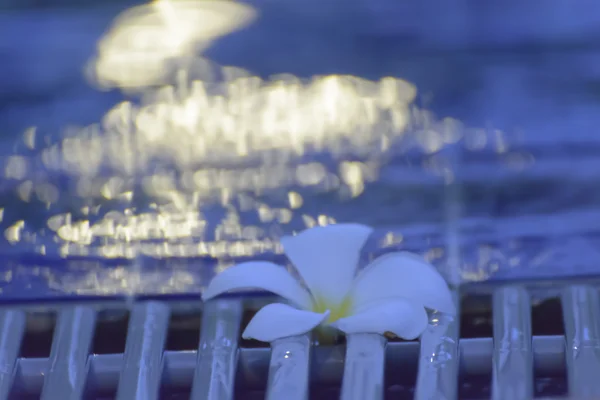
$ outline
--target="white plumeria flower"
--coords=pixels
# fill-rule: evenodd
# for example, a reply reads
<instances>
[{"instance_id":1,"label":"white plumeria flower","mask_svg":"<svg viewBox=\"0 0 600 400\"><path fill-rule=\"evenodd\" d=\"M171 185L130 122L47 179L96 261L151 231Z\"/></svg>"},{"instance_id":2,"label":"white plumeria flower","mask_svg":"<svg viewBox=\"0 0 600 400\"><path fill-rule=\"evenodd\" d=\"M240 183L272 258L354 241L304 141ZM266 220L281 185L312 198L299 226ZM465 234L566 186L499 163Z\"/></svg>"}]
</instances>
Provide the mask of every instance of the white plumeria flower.
<instances>
[{"instance_id":1,"label":"white plumeria flower","mask_svg":"<svg viewBox=\"0 0 600 400\"><path fill-rule=\"evenodd\" d=\"M274 263L258 261L241 263L225 270L213 279L202 296L206 301L231 290L263 289L285 298L291 305L276 303L263 307L248 324L242 336L247 339L254 339L265 342L306 333L321 325L329 325L347 334L360 333L393 334L402 338L411 340L420 336L428 324L426 308L451 314L456 312L450 291L444 279L433 266L419 256L405 252L390 253L376 259L356 275L361 250L372 232L372 228L357 224L340 224L308 229L295 236L281 238L285 254L295 266L305 285L300 282L283 267Z\"/></svg>"}]
</instances>

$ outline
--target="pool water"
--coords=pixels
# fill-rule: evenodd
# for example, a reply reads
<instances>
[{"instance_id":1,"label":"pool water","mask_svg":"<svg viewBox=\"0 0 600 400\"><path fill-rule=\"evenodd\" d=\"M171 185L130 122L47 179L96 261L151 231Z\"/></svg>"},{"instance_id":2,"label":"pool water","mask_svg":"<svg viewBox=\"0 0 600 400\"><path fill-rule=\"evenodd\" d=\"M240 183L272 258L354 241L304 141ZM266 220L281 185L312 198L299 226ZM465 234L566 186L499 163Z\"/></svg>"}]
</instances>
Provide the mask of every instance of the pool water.
<instances>
[{"instance_id":1,"label":"pool water","mask_svg":"<svg viewBox=\"0 0 600 400\"><path fill-rule=\"evenodd\" d=\"M0 38L0 55L5 61L0 68L0 124L5 178L0 184L0 206L2 210L0 252L5 259L0 276L3 299L22 299L77 295L148 295L197 293L217 271L237 261L254 257L282 260L277 244L278 237L315 225L336 222L361 222L375 227L377 232L366 248L364 259L398 247L423 254L456 282L584 276L598 274L600 227L600 140L597 136L600 71L598 45L590 33L591 17L578 16L581 26L561 21L548 25L545 11L532 16L529 6L510 5L504 13L451 7L452 16L439 21L432 2L393 14L384 3L362 15L354 5L344 12L334 8L319 13L307 7L295 17L290 8L262 3L261 18L249 27L217 41L204 55L215 65L232 65L249 71L269 85L268 76L287 73L304 80L317 75L350 75L375 82L389 75L416 87L417 98L405 107L411 123L386 151L366 152L358 145L343 153L320 148L289 159L275 151L267 161L233 157L226 165L181 164L191 137L173 134L162 142L165 157L143 158L149 147L132 131L118 139L88 126L100 122L116 124L123 115L118 103L126 98L141 108L139 97L116 90L101 91L87 84L82 71L111 20L128 5L13 9L0 14ZM205 65L200 62L189 68L190 81L206 74ZM184 187L185 176L193 176L203 189ZM395 26L377 17L405 15ZM100 152L107 158L91 167L93 155ZM147 191L149 181L162 191ZM224 149L214 157L228 157ZM364 85L353 81L357 92ZM556 10L565 6L555 0Z\"/></svg>"}]
</instances>

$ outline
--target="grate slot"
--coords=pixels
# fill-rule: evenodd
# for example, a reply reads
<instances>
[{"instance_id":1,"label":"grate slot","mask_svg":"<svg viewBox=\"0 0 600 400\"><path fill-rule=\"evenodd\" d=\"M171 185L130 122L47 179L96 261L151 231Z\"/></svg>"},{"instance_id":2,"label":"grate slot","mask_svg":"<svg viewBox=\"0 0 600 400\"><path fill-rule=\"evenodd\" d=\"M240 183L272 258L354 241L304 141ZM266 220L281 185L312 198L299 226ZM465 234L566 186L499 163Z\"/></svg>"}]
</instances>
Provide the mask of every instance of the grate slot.
<instances>
[{"instance_id":1,"label":"grate slot","mask_svg":"<svg viewBox=\"0 0 600 400\"><path fill-rule=\"evenodd\" d=\"M372 334L351 334L346 337L347 341L346 353L342 383L342 392L341 399L346 400L359 400L366 399L383 400L384 384L385 351L387 341L382 335Z\"/></svg>"},{"instance_id":2,"label":"grate slot","mask_svg":"<svg viewBox=\"0 0 600 400\"><path fill-rule=\"evenodd\" d=\"M459 370L459 331L460 317L454 317L435 312L430 315L430 324L422 336L421 341L417 381L415 396L415 400L425 400L441 398L449 400L457 398L457 386ZM455 290L453 294L454 302L458 308L460 303L458 294ZM456 311L460 316L460 310Z\"/></svg>"},{"instance_id":3,"label":"grate slot","mask_svg":"<svg viewBox=\"0 0 600 400\"><path fill-rule=\"evenodd\" d=\"M529 399L533 397L533 361L531 323L531 304L529 294L525 288L518 286L508 286L497 289L493 295L493 315L494 343L492 381L492 400L508 400Z\"/></svg>"},{"instance_id":4,"label":"grate slot","mask_svg":"<svg viewBox=\"0 0 600 400\"><path fill-rule=\"evenodd\" d=\"M2 368L0 372L0 400L4 400L8 399L13 385L17 362L25 330L26 316L24 312L11 310L2 310L0 313L0 359L2 364Z\"/></svg>"},{"instance_id":5,"label":"grate slot","mask_svg":"<svg viewBox=\"0 0 600 400\"><path fill-rule=\"evenodd\" d=\"M566 342L566 358L568 385L571 396L578 399L600 399L600 380L598 376L600 369L600 301L597 289L586 285L568 287L563 293L562 300Z\"/></svg>"},{"instance_id":6,"label":"grate slot","mask_svg":"<svg viewBox=\"0 0 600 400\"><path fill-rule=\"evenodd\" d=\"M202 315L199 309L197 312L188 312L182 315L172 312L167 339L165 345L165 350L170 351L184 351L197 350L199 345Z\"/></svg>"},{"instance_id":7,"label":"grate slot","mask_svg":"<svg viewBox=\"0 0 600 400\"><path fill-rule=\"evenodd\" d=\"M243 307L240 301L231 299L209 301L204 304L201 332L191 396L192 400L226 400L233 399L237 357L238 342L243 311Z\"/></svg>"},{"instance_id":8,"label":"grate slot","mask_svg":"<svg viewBox=\"0 0 600 400\"><path fill-rule=\"evenodd\" d=\"M23 358L48 358L50 354L51 350L53 334L56 322L56 315L55 311L43 312L34 311L26 314L26 325L19 356Z\"/></svg>"},{"instance_id":9,"label":"grate slot","mask_svg":"<svg viewBox=\"0 0 600 400\"><path fill-rule=\"evenodd\" d=\"M163 353L166 340L170 315L170 309L167 304L158 302L147 302L134 305L129 323L124 357L117 392L116 400L157 400L159 395L160 383L163 372Z\"/></svg>"},{"instance_id":10,"label":"grate slot","mask_svg":"<svg viewBox=\"0 0 600 400\"><path fill-rule=\"evenodd\" d=\"M491 296L477 295L479 296L465 296L460 303L460 326L459 330L461 338L489 338L493 336L492 307L492 301Z\"/></svg>"},{"instance_id":11,"label":"grate slot","mask_svg":"<svg viewBox=\"0 0 600 400\"><path fill-rule=\"evenodd\" d=\"M94 334L96 319L96 311L88 307L79 306L62 310L59 314L52 344L48 372L44 380L41 399L48 400L59 398L67 400L78 400L82 397L86 382L87 374L87 362Z\"/></svg>"},{"instance_id":12,"label":"grate slot","mask_svg":"<svg viewBox=\"0 0 600 400\"><path fill-rule=\"evenodd\" d=\"M99 313L92 345L92 354L120 354L124 353L128 327L129 323L129 310L107 309Z\"/></svg>"},{"instance_id":13,"label":"grate slot","mask_svg":"<svg viewBox=\"0 0 600 400\"><path fill-rule=\"evenodd\" d=\"M307 334L282 339L274 341L271 345L272 349L269 364L269 369L266 400L276 400L285 398L289 400L303 400L309 398L310 363L311 357L311 336Z\"/></svg>"},{"instance_id":14,"label":"grate slot","mask_svg":"<svg viewBox=\"0 0 600 400\"><path fill-rule=\"evenodd\" d=\"M565 335L564 325L564 321L561 302L560 298L556 297L554 298L550 298L538 303L532 305L531 319L532 321L532 336L557 335Z\"/></svg>"}]
</instances>

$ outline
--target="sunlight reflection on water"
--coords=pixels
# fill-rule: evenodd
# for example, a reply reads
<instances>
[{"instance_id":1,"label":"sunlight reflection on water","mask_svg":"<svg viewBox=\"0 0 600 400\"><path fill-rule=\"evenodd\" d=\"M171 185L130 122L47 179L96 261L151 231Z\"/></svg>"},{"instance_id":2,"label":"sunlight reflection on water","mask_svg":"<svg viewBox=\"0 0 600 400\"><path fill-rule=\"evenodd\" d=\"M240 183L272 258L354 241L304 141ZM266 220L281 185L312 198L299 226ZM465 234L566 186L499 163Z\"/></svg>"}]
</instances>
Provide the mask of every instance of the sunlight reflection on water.
<instances>
[{"instance_id":1,"label":"sunlight reflection on water","mask_svg":"<svg viewBox=\"0 0 600 400\"><path fill-rule=\"evenodd\" d=\"M331 75L302 79L288 74L262 79L240 68L220 66L196 55L218 37L253 22L255 11L234 3L163 0L127 11L119 17L99 43L97 56L86 70L98 88L120 87L130 99L114 106L97 125L67 128L57 141L33 127L23 134L20 151L4 159L0 219L5 241L0 248L6 254L31 254L61 260L70 273L61 275L51 266L7 266L6 282L34 274L54 290L89 294L155 291L173 293L199 290L211 274L242 258L281 254L277 238L312 226L353 221L375 225L377 233L367 252L376 253L393 248L404 248L422 253L442 268L457 270L457 247L466 244L476 249L461 261L458 280L483 281L504 268L517 268L532 260L515 249L534 248L528 240L500 241L499 233L476 216L458 227L460 216L457 176L462 184L506 179L484 162L468 171L459 169L464 150L488 160L494 157L509 171L533 171L541 164L530 152L517 150L498 129L471 129L450 118L439 118L416 105L417 88L405 80L388 77L375 82L352 76ZM521 234L539 234L540 225L523 219L514 225ZM542 245L533 262L547 253ZM182 260L193 258L194 271ZM492 221L494 229L507 221ZM579 219L592 223L589 213ZM102 264L113 259L112 268ZM469 230L468 238L459 230Z\"/></svg>"}]
</instances>

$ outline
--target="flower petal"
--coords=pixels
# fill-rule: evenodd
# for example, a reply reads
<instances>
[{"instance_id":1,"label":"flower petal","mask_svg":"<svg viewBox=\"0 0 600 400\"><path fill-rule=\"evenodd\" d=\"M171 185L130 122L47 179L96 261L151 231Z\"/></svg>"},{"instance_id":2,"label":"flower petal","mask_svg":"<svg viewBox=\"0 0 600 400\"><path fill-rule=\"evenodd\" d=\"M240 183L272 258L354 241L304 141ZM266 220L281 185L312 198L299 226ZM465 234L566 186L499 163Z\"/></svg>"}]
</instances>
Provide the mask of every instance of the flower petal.
<instances>
[{"instance_id":1,"label":"flower petal","mask_svg":"<svg viewBox=\"0 0 600 400\"><path fill-rule=\"evenodd\" d=\"M286 304L274 303L266 306L259 310L249 323L241 336L245 339L255 339L264 342L271 342L275 340L287 337L304 334L315 328L329 317L329 310L322 314L296 309Z\"/></svg>"},{"instance_id":2,"label":"flower petal","mask_svg":"<svg viewBox=\"0 0 600 400\"><path fill-rule=\"evenodd\" d=\"M426 328L428 323L428 317L424 307L420 304L404 299L397 298L393 300L380 302L370 307L365 308L360 312L345 318L340 319L331 324L333 326L346 334L361 333L374 333L383 334L390 332L401 338L411 340L419 337Z\"/></svg>"},{"instance_id":3,"label":"flower petal","mask_svg":"<svg viewBox=\"0 0 600 400\"><path fill-rule=\"evenodd\" d=\"M243 290L262 289L271 292L288 300L298 307L305 309L312 309L312 298L309 292L304 288L300 284L285 268L276 264L268 262L255 261L238 264L227 269L215 276L203 293L203 300L208 300L229 291L236 290Z\"/></svg>"},{"instance_id":4,"label":"flower petal","mask_svg":"<svg viewBox=\"0 0 600 400\"><path fill-rule=\"evenodd\" d=\"M451 293L445 280L435 268L424 259L417 255L406 252L396 252L387 254L375 260L360 273L354 283L352 294L355 310L379 301L399 297L406 298L431 309L452 314L456 314L456 308Z\"/></svg>"},{"instance_id":5,"label":"flower petal","mask_svg":"<svg viewBox=\"0 0 600 400\"><path fill-rule=\"evenodd\" d=\"M324 302L328 305L335 306L341 303L351 287L358 263L361 250L372 232L372 228L358 224L339 224L308 229L295 236L289 236L281 238L281 243L287 256L295 266L307 285L316 300Z\"/></svg>"}]
</instances>

